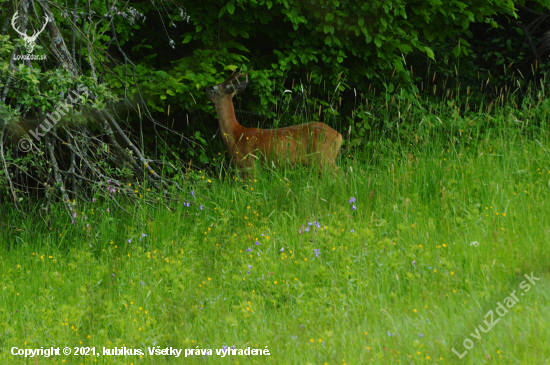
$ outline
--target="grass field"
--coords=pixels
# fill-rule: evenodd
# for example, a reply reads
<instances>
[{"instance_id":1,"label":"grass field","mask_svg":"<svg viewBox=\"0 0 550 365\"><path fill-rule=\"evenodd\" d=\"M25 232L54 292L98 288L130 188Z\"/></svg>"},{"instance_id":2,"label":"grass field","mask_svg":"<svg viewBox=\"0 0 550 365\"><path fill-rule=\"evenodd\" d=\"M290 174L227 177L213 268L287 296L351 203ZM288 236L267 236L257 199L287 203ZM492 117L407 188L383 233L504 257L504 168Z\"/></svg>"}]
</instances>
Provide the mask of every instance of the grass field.
<instances>
[{"instance_id":1,"label":"grass field","mask_svg":"<svg viewBox=\"0 0 550 365\"><path fill-rule=\"evenodd\" d=\"M549 363L550 307L550 211L548 207L550 180L549 140L546 126L529 133L522 126L536 116L546 119L546 106L513 111L504 110L489 121L487 115L465 116L458 128L439 129L432 116L441 113L440 124L453 123L453 111L432 110L428 116L417 115L415 132L402 132L398 139L379 139L364 152L344 151L339 161L340 175L320 177L304 168L274 172L260 172L254 181L244 181L231 175L192 172L183 185L188 202L167 203L176 210L170 212L160 204L147 204L153 193L137 185L141 204L127 205L128 215L107 200L98 198L94 203L81 203L73 224L59 207L47 226L41 218L39 207L25 217L4 207L0 232L0 364L177 364L181 363L260 364L542 364ZM28 358L11 355L12 347L29 349L57 347L95 347L96 354ZM269 355L215 355L223 346L269 350ZM148 347L193 349L189 356L149 355ZM143 355L103 356L103 348L141 349ZM492 124L482 131L478 126ZM202 355L210 348L213 355Z\"/></svg>"}]
</instances>

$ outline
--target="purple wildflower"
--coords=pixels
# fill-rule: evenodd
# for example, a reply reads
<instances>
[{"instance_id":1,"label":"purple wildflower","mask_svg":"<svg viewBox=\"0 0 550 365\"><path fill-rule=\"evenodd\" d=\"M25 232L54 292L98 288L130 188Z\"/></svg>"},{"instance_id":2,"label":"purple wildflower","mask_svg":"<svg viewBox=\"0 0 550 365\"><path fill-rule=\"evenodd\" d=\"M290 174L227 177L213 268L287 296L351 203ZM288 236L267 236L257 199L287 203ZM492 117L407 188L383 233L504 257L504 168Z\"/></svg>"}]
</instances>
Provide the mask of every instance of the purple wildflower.
<instances>
[{"instance_id":1,"label":"purple wildflower","mask_svg":"<svg viewBox=\"0 0 550 365\"><path fill-rule=\"evenodd\" d=\"M133 239L129 239L128 242L129 243L131 244L131 240Z\"/></svg>"},{"instance_id":2,"label":"purple wildflower","mask_svg":"<svg viewBox=\"0 0 550 365\"><path fill-rule=\"evenodd\" d=\"M316 221L314 222L317 229L318 229L322 228L320 227L320 223Z\"/></svg>"},{"instance_id":3,"label":"purple wildflower","mask_svg":"<svg viewBox=\"0 0 550 365\"><path fill-rule=\"evenodd\" d=\"M259 241L256 240L255 244L258 245L260 245Z\"/></svg>"},{"instance_id":4,"label":"purple wildflower","mask_svg":"<svg viewBox=\"0 0 550 365\"><path fill-rule=\"evenodd\" d=\"M251 247L250 249L249 247L246 251L249 253L252 251Z\"/></svg>"},{"instance_id":5,"label":"purple wildflower","mask_svg":"<svg viewBox=\"0 0 550 365\"><path fill-rule=\"evenodd\" d=\"M284 252L284 247L280 249L280 252Z\"/></svg>"},{"instance_id":6,"label":"purple wildflower","mask_svg":"<svg viewBox=\"0 0 550 365\"><path fill-rule=\"evenodd\" d=\"M352 234L354 231L354 229L351 229Z\"/></svg>"},{"instance_id":7,"label":"purple wildflower","mask_svg":"<svg viewBox=\"0 0 550 365\"><path fill-rule=\"evenodd\" d=\"M140 283L143 287L145 284L146 283L140 280Z\"/></svg>"},{"instance_id":8,"label":"purple wildflower","mask_svg":"<svg viewBox=\"0 0 550 365\"><path fill-rule=\"evenodd\" d=\"M204 209L203 208L203 205L200 205L200 210Z\"/></svg>"},{"instance_id":9,"label":"purple wildflower","mask_svg":"<svg viewBox=\"0 0 550 365\"><path fill-rule=\"evenodd\" d=\"M416 261L414 259L412 262L413 265L416 265Z\"/></svg>"},{"instance_id":10,"label":"purple wildflower","mask_svg":"<svg viewBox=\"0 0 550 365\"><path fill-rule=\"evenodd\" d=\"M72 224L75 224L75 222L76 221L72 220Z\"/></svg>"},{"instance_id":11,"label":"purple wildflower","mask_svg":"<svg viewBox=\"0 0 550 365\"><path fill-rule=\"evenodd\" d=\"M300 228L299 230L299 234L302 234L302 230Z\"/></svg>"},{"instance_id":12,"label":"purple wildflower","mask_svg":"<svg viewBox=\"0 0 550 365\"><path fill-rule=\"evenodd\" d=\"M110 212L108 207L107 210L108 214Z\"/></svg>"},{"instance_id":13,"label":"purple wildflower","mask_svg":"<svg viewBox=\"0 0 550 365\"><path fill-rule=\"evenodd\" d=\"M195 196L193 189L192 191L191 189L191 194L194 198Z\"/></svg>"},{"instance_id":14,"label":"purple wildflower","mask_svg":"<svg viewBox=\"0 0 550 365\"><path fill-rule=\"evenodd\" d=\"M319 257L320 251L320 249L314 249L315 256L318 257Z\"/></svg>"},{"instance_id":15,"label":"purple wildflower","mask_svg":"<svg viewBox=\"0 0 550 365\"><path fill-rule=\"evenodd\" d=\"M308 226L312 226L312 223L310 222L308 222Z\"/></svg>"},{"instance_id":16,"label":"purple wildflower","mask_svg":"<svg viewBox=\"0 0 550 365\"><path fill-rule=\"evenodd\" d=\"M348 204L353 204L356 200L355 196L354 198L353 196L348 202Z\"/></svg>"},{"instance_id":17,"label":"purple wildflower","mask_svg":"<svg viewBox=\"0 0 550 365\"><path fill-rule=\"evenodd\" d=\"M95 203L96 202L96 198L93 198L92 201L93 202Z\"/></svg>"},{"instance_id":18,"label":"purple wildflower","mask_svg":"<svg viewBox=\"0 0 550 365\"><path fill-rule=\"evenodd\" d=\"M422 338L424 337L424 336L421 332L419 336Z\"/></svg>"},{"instance_id":19,"label":"purple wildflower","mask_svg":"<svg viewBox=\"0 0 550 365\"><path fill-rule=\"evenodd\" d=\"M357 209L355 205L352 205L352 210L356 210Z\"/></svg>"},{"instance_id":20,"label":"purple wildflower","mask_svg":"<svg viewBox=\"0 0 550 365\"><path fill-rule=\"evenodd\" d=\"M305 232L309 232L309 227L306 227L305 230Z\"/></svg>"}]
</instances>

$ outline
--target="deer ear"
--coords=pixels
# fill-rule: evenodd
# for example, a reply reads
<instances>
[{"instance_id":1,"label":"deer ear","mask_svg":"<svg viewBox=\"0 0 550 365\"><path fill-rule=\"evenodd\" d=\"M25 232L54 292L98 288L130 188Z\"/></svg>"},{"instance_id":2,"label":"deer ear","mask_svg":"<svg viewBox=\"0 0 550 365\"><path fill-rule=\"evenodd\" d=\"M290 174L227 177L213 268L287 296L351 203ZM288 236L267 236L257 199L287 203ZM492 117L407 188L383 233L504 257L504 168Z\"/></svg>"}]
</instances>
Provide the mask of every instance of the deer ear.
<instances>
[{"instance_id":1,"label":"deer ear","mask_svg":"<svg viewBox=\"0 0 550 365\"><path fill-rule=\"evenodd\" d=\"M243 82L242 82L235 87L237 93L240 93L246 89L249 83L248 79L247 81Z\"/></svg>"},{"instance_id":2,"label":"deer ear","mask_svg":"<svg viewBox=\"0 0 550 365\"><path fill-rule=\"evenodd\" d=\"M230 84L226 86L225 91L227 94L231 94L235 92L238 93L240 93L245 90L249 83L248 81L244 81L239 84L234 84L230 83Z\"/></svg>"}]
</instances>

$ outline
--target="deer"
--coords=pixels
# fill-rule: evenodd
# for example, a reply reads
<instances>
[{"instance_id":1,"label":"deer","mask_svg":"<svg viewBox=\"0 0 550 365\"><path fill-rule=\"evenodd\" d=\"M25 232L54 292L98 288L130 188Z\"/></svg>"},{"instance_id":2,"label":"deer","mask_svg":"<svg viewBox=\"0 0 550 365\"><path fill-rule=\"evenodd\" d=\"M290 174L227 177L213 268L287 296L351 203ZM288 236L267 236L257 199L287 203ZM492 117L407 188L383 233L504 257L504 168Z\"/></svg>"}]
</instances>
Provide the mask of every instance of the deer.
<instances>
[{"instance_id":1,"label":"deer","mask_svg":"<svg viewBox=\"0 0 550 365\"><path fill-rule=\"evenodd\" d=\"M245 75L239 71L234 73L222 83L204 89L207 97L214 105L218 115L221 134L233 164L240 170L244 179L253 174L257 161L274 167L302 165L316 166L321 172L329 168L337 172L336 159L343 142L342 135L334 129L321 122L312 122L305 124L274 129L247 128L241 125L236 119L233 101L235 95L244 91L248 85L248 71ZM247 79L242 81L242 76Z\"/></svg>"}]
</instances>

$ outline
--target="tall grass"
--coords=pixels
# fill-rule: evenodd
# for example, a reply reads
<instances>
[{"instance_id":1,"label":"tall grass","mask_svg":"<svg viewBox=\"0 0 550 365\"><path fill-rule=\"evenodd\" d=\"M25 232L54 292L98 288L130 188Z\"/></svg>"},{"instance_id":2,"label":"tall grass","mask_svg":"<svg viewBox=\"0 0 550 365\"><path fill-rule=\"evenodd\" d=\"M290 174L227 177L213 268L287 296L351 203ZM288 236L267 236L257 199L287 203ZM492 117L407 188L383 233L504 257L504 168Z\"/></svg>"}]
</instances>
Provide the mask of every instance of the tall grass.
<instances>
[{"instance_id":1,"label":"tall grass","mask_svg":"<svg viewBox=\"0 0 550 365\"><path fill-rule=\"evenodd\" d=\"M42 218L38 207L35 214L22 217L4 206L0 253L0 362L5 363L29 363L28 359L11 356L11 348L69 347L96 346L96 352L120 346L143 349L145 356L65 356L33 359L33 363L153 363L216 363L333 364L446 363L542 364L550 355L550 348L544 344L548 331L550 296L548 276L550 214L547 205L550 183L547 100L536 96L517 107L503 105L466 111L465 104L449 101L422 108L402 103L402 121L387 124L358 147L349 144L340 157L340 174L319 176L306 168L261 171L248 182L231 173L206 174L197 170L181 178L185 190L179 203L164 201L141 186L135 186L142 203L125 207L129 214L100 199L93 203L80 203L74 225L57 206L52 216ZM186 359L147 355L147 346L211 349L234 346L238 349L268 347L271 356L193 356ZM480 332L481 340L472 336L487 314L515 290L519 300L488 333ZM528 293L519 287L531 271L539 279ZM451 351L463 352L466 337L475 344L461 360Z\"/></svg>"}]
</instances>

